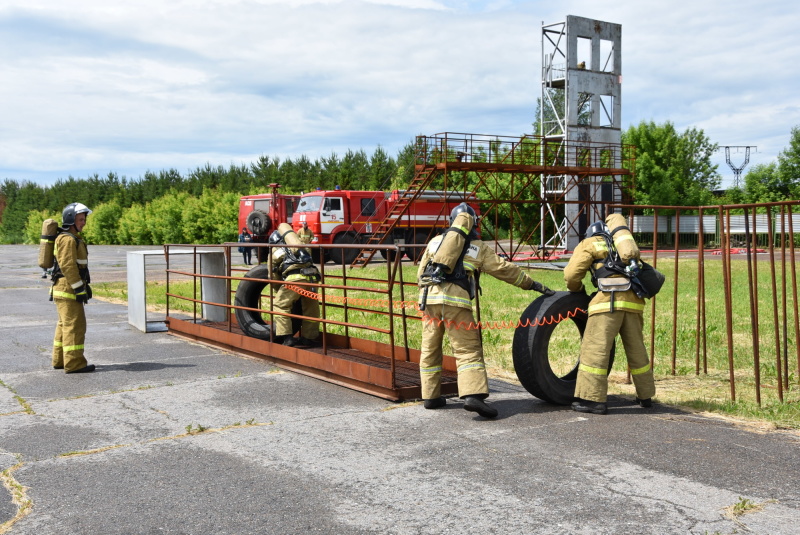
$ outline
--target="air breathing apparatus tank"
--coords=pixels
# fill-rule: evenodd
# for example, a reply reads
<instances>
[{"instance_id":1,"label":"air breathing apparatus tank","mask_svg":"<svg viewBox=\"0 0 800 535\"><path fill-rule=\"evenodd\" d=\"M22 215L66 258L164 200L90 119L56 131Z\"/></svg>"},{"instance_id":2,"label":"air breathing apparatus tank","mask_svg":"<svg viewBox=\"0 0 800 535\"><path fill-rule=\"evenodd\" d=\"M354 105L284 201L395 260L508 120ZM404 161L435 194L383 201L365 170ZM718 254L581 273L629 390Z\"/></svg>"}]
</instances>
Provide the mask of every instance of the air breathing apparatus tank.
<instances>
[{"instance_id":1,"label":"air breathing apparatus tank","mask_svg":"<svg viewBox=\"0 0 800 535\"><path fill-rule=\"evenodd\" d=\"M43 223L38 258L38 263L39 267L45 270L52 269L54 262L54 251L55 239L58 233L59 226L57 221L53 219L46 219Z\"/></svg>"},{"instance_id":2,"label":"air breathing apparatus tank","mask_svg":"<svg viewBox=\"0 0 800 535\"><path fill-rule=\"evenodd\" d=\"M475 224L475 218L465 211L458 214L453 221L450 228L439 238L435 238L431 245L433 255L424 270L418 283L423 287L441 283L448 275L452 274L464 252L469 235Z\"/></svg>"},{"instance_id":3,"label":"air breathing apparatus tank","mask_svg":"<svg viewBox=\"0 0 800 535\"><path fill-rule=\"evenodd\" d=\"M615 247L622 261L627 265L632 260L638 260L640 257L639 249L623 215L615 213L607 216L605 221L608 231L611 236Z\"/></svg>"},{"instance_id":4,"label":"air breathing apparatus tank","mask_svg":"<svg viewBox=\"0 0 800 535\"><path fill-rule=\"evenodd\" d=\"M277 230L281 236L285 244L291 247L296 248L301 247L304 245L293 229L289 223L282 223L278 226Z\"/></svg>"},{"instance_id":5,"label":"air breathing apparatus tank","mask_svg":"<svg viewBox=\"0 0 800 535\"><path fill-rule=\"evenodd\" d=\"M431 262L438 267L440 267L445 274L451 274L463 252L467 238L475 223L474 217L465 211L457 215L450 228L443 236L439 245L432 257Z\"/></svg>"}]
</instances>

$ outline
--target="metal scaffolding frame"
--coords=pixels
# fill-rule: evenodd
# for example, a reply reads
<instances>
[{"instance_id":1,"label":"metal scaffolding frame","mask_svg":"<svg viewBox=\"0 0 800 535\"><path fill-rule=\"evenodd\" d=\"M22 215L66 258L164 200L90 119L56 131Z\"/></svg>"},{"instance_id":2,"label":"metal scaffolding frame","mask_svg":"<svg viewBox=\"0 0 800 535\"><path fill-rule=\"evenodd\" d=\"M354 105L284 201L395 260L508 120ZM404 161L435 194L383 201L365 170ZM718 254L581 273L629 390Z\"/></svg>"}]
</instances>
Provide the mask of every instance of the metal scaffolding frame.
<instances>
[{"instance_id":1,"label":"metal scaffolding frame","mask_svg":"<svg viewBox=\"0 0 800 535\"><path fill-rule=\"evenodd\" d=\"M571 168L581 162L571 158L581 157L579 151L567 152L559 147L578 146L583 143L596 143L621 146L621 25L569 15L566 21L542 26L542 63L539 132L549 155ZM569 250L574 249L591 221L604 215L580 209L581 204L595 203L600 205L625 201L624 189L620 187L623 181L613 175L550 174L544 177L540 185L542 199L546 201L541 206L541 220L553 219L558 230L553 236L548 237L543 228L540 237L540 247L550 246ZM558 209L554 200L564 201L563 209ZM622 167L612 164L604 167Z\"/></svg>"}]
</instances>

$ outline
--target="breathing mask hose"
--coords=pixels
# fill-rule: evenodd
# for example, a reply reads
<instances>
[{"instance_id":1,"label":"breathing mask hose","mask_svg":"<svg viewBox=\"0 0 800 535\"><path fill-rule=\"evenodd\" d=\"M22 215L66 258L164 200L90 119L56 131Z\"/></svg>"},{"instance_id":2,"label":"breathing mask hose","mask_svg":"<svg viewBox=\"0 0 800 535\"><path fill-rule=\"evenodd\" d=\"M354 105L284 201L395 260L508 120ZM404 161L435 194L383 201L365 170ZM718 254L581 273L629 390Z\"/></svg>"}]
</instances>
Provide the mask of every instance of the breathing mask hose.
<instances>
[{"instance_id":1,"label":"breathing mask hose","mask_svg":"<svg viewBox=\"0 0 800 535\"><path fill-rule=\"evenodd\" d=\"M429 286L425 286L423 290L423 292L419 305L419 310L421 311L425 311L428 293Z\"/></svg>"}]
</instances>

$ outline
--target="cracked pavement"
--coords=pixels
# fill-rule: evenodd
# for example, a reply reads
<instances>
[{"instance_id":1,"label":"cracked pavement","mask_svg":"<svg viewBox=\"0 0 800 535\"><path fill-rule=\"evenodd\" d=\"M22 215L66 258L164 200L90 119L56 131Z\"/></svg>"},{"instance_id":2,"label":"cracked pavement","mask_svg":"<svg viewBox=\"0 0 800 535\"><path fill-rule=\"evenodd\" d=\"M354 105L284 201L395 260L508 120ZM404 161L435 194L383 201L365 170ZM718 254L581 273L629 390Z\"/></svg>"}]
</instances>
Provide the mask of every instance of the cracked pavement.
<instances>
[{"instance_id":1,"label":"cracked pavement","mask_svg":"<svg viewBox=\"0 0 800 535\"><path fill-rule=\"evenodd\" d=\"M611 397L608 416L581 415L537 400L517 385L493 380L491 401L501 414L490 422L466 411L452 398L444 408L426 412L419 403L397 404L280 369L267 362L231 354L162 333L142 333L128 324L126 306L94 300L87 306L87 356L99 369L93 374L67 375L50 367L50 348L57 315L35 264L36 247L2 245L0 251L0 467L6 488L0 490L0 533L25 534L224 534L355 533L415 534L512 533L585 534L745 533L794 534L800 521L800 437L792 432L756 432L658 404L648 412L624 397ZM92 278L120 276L127 247L91 246ZM732 520L724 511L744 498L763 507Z\"/></svg>"}]
</instances>

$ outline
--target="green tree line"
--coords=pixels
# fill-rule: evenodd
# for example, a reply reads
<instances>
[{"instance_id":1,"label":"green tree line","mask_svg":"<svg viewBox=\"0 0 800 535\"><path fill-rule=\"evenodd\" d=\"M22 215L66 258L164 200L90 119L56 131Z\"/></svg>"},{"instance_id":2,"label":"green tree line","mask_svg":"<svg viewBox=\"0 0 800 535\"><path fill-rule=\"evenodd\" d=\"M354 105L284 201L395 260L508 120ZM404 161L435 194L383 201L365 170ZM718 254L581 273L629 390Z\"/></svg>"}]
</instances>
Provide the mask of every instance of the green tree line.
<instances>
[{"instance_id":1,"label":"green tree line","mask_svg":"<svg viewBox=\"0 0 800 535\"><path fill-rule=\"evenodd\" d=\"M93 210L84 233L91 243L108 244L214 243L235 239L239 196L268 192L270 183L281 183L281 193L300 193L318 188L332 189L337 185L344 189L386 190L407 184L413 173L413 143L409 143L393 158L379 145L370 157L364 150L348 150L342 158L335 153L313 161L306 156L282 160L276 157L263 156L250 165L213 166L207 164L183 175L175 169L149 172L136 180L110 173L104 178L96 174L84 179L70 178L57 180L52 186L44 186L28 181L4 180L0 186L0 243L38 243L43 219L50 217L60 221L62 208L72 202L82 202Z\"/></svg>"},{"instance_id":2,"label":"green tree line","mask_svg":"<svg viewBox=\"0 0 800 535\"><path fill-rule=\"evenodd\" d=\"M722 181L715 165L710 164L712 154L719 149L718 145L710 142L701 129L690 128L680 134L670 122L660 125L650 122L642 122L638 125L630 127L622 136L622 142L636 146L636 184L633 196L636 204L691 206L723 204L751 204L800 199L800 125L792 127L788 147L781 151L774 162L754 165L746 174L741 184L728 188L720 197L713 194Z\"/></svg>"},{"instance_id":3,"label":"green tree line","mask_svg":"<svg viewBox=\"0 0 800 535\"><path fill-rule=\"evenodd\" d=\"M298 193L318 188L333 189L337 184L343 189L385 190L402 189L411 180L414 170L414 142L409 142L393 159L379 146L370 157L363 150L349 151L341 158L336 154L312 160L306 156L284 160L264 155L251 165L212 166L207 164L183 175L174 169L150 172L135 180L109 173L105 178L96 175L83 179L68 177L48 186L6 179L0 186L0 243L38 243L42 220L50 216L59 221L62 208L71 202L81 201L94 211L84 232L92 244L216 243L234 240L239 196L267 192L270 183L280 183L284 193ZM714 196L722 178L710 159L719 146L710 141L702 130L694 128L679 132L673 124L643 121L622 133L622 142L636 146L636 183L632 196L636 204L688 206L768 202L800 198L800 125L791 130L790 144L778 156L775 162L752 166L739 187L730 189L721 197ZM493 235L502 237L510 221L508 211L499 210ZM471 190L479 180L471 172L462 177L460 189ZM537 190L512 194L519 199L538 199L538 181L527 185ZM535 219L535 212L522 207L523 217L516 220ZM510 177L497 176L500 189L506 189Z\"/></svg>"}]
</instances>

